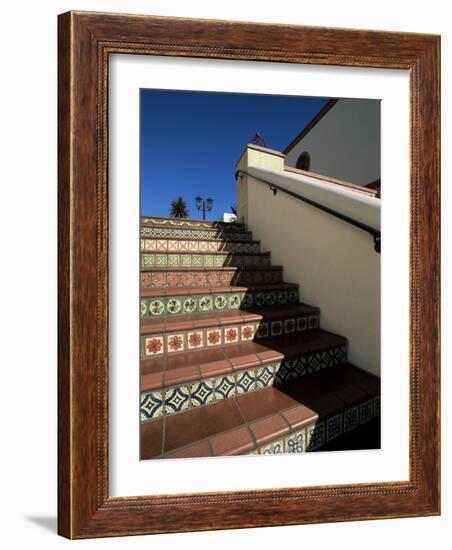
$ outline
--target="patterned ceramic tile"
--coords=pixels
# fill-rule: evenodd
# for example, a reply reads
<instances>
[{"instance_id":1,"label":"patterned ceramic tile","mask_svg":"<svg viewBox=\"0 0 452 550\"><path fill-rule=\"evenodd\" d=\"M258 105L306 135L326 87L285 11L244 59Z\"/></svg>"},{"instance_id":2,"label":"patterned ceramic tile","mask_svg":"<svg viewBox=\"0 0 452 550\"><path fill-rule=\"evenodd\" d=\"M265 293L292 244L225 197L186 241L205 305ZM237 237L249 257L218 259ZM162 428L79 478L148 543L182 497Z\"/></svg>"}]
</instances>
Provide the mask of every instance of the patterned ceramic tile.
<instances>
[{"instance_id":1,"label":"patterned ceramic tile","mask_svg":"<svg viewBox=\"0 0 452 550\"><path fill-rule=\"evenodd\" d=\"M248 241L252 240L252 236L250 232L246 231L234 231L220 230L216 229L201 231L194 229L185 228L157 227L141 227L141 236L144 238L163 238L167 237L172 238L199 239L204 237L211 239L221 239L227 241L241 240Z\"/></svg>"},{"instance_id":2,"label":"patterned ceramic tile","mask_svg":"<svg viewBox=\"0 0 452 550\"><path fill-rule=\"evenodd\" d=\"M220 295L215 297L214 302L215 308L218 310L222 310L226 308L228 304L228 300L226 296L222 295Z\"/></svg>"},{"instance_id":3,"label":"patterned ceramic tile","mask_svg":"<svg viewBox=\"0 0 452 550\"><path fill-rule=\"evenodd\" d=\"M343 427L342 423L343 421L343 417L342 412L336 415L327 419L326 422L326 437L327 441L331 441L341 435L343 431Z\"/></svg>"},{"instance_id":4,"label":"patterned ceramic tile","mask_svg":"<svg viewBox=\"0 0 452 550\"><path fill-rule=\"evenodd\" d=\"M373 399L372 399L360 404L360 422L361 424L365 423L371 419L374 416L373 411Z\"/></svg>"},{"instance_id":5,"label":"patterned ceramic tile","mask_svg":"<svg viewBox=\"0 0 452 550\"><path fill-rule=\"evenodd\" d=\"M305 354L294 358L284 360L276 376L276 382L281 383L293 379L297 379L303 376L317 372L325 368L342 363L347 358L346 346L339 346L326 351Z\"/></svg>"},{"instance_id":6,"label":"patterned ceramic tile","mask_svg":"<svg viewBox=\"0 0 452 550\"><path fill-rule=\"evenodd\" d=\"M283 331L283 322L279 320L277 321L272 321L271 324L271 336L275 336L282 335Z\"/></svg>"},{"instance_id":7,"label":"patterned ceramic tile","mask_svg":"<svg viewBox=\"0 0 452 550\"><path fill-rule=\"evenodd\" d=\"M237 343L239 340L239 327L237 326L229 326L223 329L223 342L226 344L230 344Z\"/></svg>"},{"instance_id":8,"label":"patterned ceramic tile","mask_svg":"<svg viewBox=\"0 0 452 550\"><path fill-rule=\"evenodd\" d=\"M284 446L285 448L285 452L290 454L297 453L301 453L305 452L306 448L306 434L305 429L299 431L291 433L285 440Z\"/></svg>"},{"instance_id":9,"label":"patterned ceramic tile","mask_svg":"<svg viewBox=\"0 0 452 550\"><path fill-rule=\"evenodd\" d=\"M197 302L194 298L190 297L188 297L183 300L183 312L186 313L192 313L196 311L197 307Z\"/></svg>"},{"instance_id":10,"label":"patterned ceramic tile","mask_svg":"<svg viewBox=\"0 0 452 550\"><path fill-rule=\"evenodd\" d=\"M379 416L380 414L380 397L379 395L375 397L374 398L374 403L373 408L374 412L374 416Z\"/></svg>"},{"instance_id":11,"label":"patterned ceramic tile","mask_svg":"<svg viewBox=\"0 0 452 550\"><path fill-rule=\"evenodd\" d=\"M191 385L190 389L191 397L191 406L196 407L203 406L214 401L215 399L215 389L216 379L212 378L214 379L210 379L199 381Z\"/></svg>"},{"instance_id":12,"label":"patterned ceramic tile","mask_svg":"<svg viewBox=\"0 0 452 550\"><path fill-rule=\"evenodd\" d=\"M346 410L343 414L344 418L343 417L344 424L343 429L344 427L344 433L350 431L357 427L360 423L360 419L359 408L358 406Z\"/></svg>"},{"instance_id":13,"label":"patterned ceramic tile","mask_svg":"<svg viewBox=\"0 0 452 550\"><path fill-rule=\"evenodd\" d=\"M206 333L207 347L219 345L222 343L221 330L219 329L214 329L210 330L207 330Z\"/></svg>"},{"instance_id":14,"label":"patterned ceramic tile","mask_svg":"<svg viewBox=\"0 0 452 550\"><path fill-rule=\"evenodd\" d=\"M141 419L144 420L152 418L158 418L164 414L164 397L163 392L159 391L154 392L148 392L141 396L141 404L140 408L141 412Z\"/></svg>"},{"instance_id":15,"label":"patterned ceramic tile","mask_svg":"<svg viewBox=\"0 0 452 550\"><path fill-rule=\"evenodd\" d=\"M237 374L236 382L237 386L237 393L240 394L255 390L255 374L253 370L246 370L238 373Z\"/></svg>"},{"instance_id":16,"label":"patterned ceramic tile","mask_svg":"<svg viewBox=\"0 0 452 550\"><path fill-rule=\"evenodd\" d=\"M269 292L266 294L266 298L265 303L270 306L272 306L276 304L277 302L277 296L275 292Z\"/></svg>"},{"instance_id":17,"label":"patterned ceramic tile","mask_svg":"<svg viewBox=\"0 0 452 550\"><path fill-rule=\"evenodd\" d=\"M262 447L260 447L260 454L265 455L280 454L284 453L284 440L279 440L281 441L274 442Z\"/></svg>"},{"instance_id":18,"label":"patterned ceramic tile","mask_svg":"<svg viewBox=\"0 0 452 550\"><path fill-rule=\"evenodd\" d=\"M302 332L300 331L305 331L307 328L307 318L305 317L299 317L301 318L297 318L297 331Z\"/></svg>"},{"instance_id":19,"label":"patterned ceramic tile","mask_svg":"<svg viewBox=\"0 0 452 550\"><path fill-rule=\"evenodd\" d=\"M164 340L162 336L157 337L149 337L144 339L144 343L145 353L146 356L152 356L159 355L163 354L165 350L164 347Z\"/></svg>"},{"instance_id":20,"label":"patterned ceramic tile","mask_svg":"<svg viewBox=\"0 0 452 550\"><path fill-rule=\"evenodd\" d=\"M167 241L158 241L147 239L142 239L141 242L141 249L149 252L156 251L158 243L163 244L161 245L166 246Z\"/></svg>"},{"instance_id":21,"label":"patterned ceramic tile","mask_svg":"<svg viewBox=\"0 0 452 550\"><path fill-rule=\"evenodd\" d=\"M180 385L165 391L165 414L168 415L176 413L186 409L190 406L190 394L189 390L187 386Z\"/></svg>"},{"instance_id":22,"label":"patterned ceramic tile","mask_svg":"<svg viewBox=\"0 0 452 550\"><path fill-rule=\"evenodd\" d=\"M202 348L204 345L204 335L203 331L193 331L187 333L187 346L190 350Z\"/></svg>"},{"instance_id":23,"label":"patterned ceramic tile","mask_svg":"<svg viewBox=\"0 0 452 550\"><path fill-rule=\"evenodd\" d=\"M269 333L268 323L266 322L260 322L257 329L256 334L256 338L264 338L268 337Z\"/></svg>"},{"instance_id":24,"label":"patterned ceramic tile","mask_svg":"<svg viewBox=\"0 0 452 550\"><path fill-rule=\"evenodd\" d=\"M253 298L253 302L258 306L262 306L264 305L266 301L266 297L265 293L261 292L256 292L258 293L254 293Z\"/></svg>"},{"instance_id":25,"label":"patterned ceramic tile","mask_svg":"<svg viewBox=\"0 0 452 550\"><path fill-rule=\"evenodd\" d=\"M255 332L255 327L253 324L249 324L241 327L241 338L242 342L253 340Z\"/></svg>"},{"instance_id":26,"label":"patterned ceramic tile","mask_svg":"<svg viewBox=\"0 0 452 550\"><path fill-rule=\"evenodd\" d=\"M310 316L309 318L308 325L310 329L313 329L318 328L318 317L316 316Z\"/></svg>"},{"instance_id":27,"label":"patterned ceramic tile","mask_svg":"<svg viewBox=\"0 0 452 550\"><path fill-rule=\"evenodd\" d=\"M230 309L245 309L260 301L265 302L266 292L259 292L247 291L249 292L201 295L179 296L176 298L170 298L142 299L140 309L141 317L153 317L162 315L166 313L173 314L200 312L219 311ZM197 286L205 286L199 278ZM205 273L200 272L199 277L205 277ZM176 282L178 275L173 273ZM148 275L146 272L142 277ZM154 276L160 273L153 273ZM260 295L262 298L255 298ZM178 286L175 282L173 286Z\"/></svg>"},{"instance_id":28,"label":"patterned ceramic tile","mask_svg":"<svg viewBox=\"0 0 452 550\"><path fill-rule=\"evenodd\" d=\"M306 430L306 450L313 451L321 447L325 444L326 439L325 428L325 422L321 421L307 427Z\"/></svg>"},{"instance_id":29,"label":"patterned ceramic tile","mask_svg":"<svg viewBox=\"0 0 452 550\"><path fill-rule=\"evenodd\" d=\"M196 220L169 218L163 218L151 216L141 216L141 224L147 224L153 226L162 226L181 227L214 229L226 228L232 231L236 231L243 228L243 224L230 224L223 222L213 221L215 222Z\"/></svg>"},{"instance_id":30,"label":"patterned ceramic tile","mask_svg":"<svg viewBox=\"0 0 452 550\"><path fill-rule=\"evenodd\" d=\"M166 308L167 312L171 314L175 314L180 313L182 308L180 299L172 298L167 301Z\"/></svg>"},{"instance_id":31,"label":"patterned ceramic tile","mask_svg":"<svg viewBox=\"0 0 452 550\"><path fill-rule=\"evenodd\" d=\"M284 322L284 333L286 334L290 334L295 332L296 326L296 322L294 318L289 318L291 319L285 319Z\"/></svg>"},{"instance_id":32,"label":"patterned ceramic tile","mask_svg":"<svg viewBox=\"0 0 452 550\"><path fill-rule=\"evenodd\" d=\"M269 364L255 369L255 389L261 389L272 385L274 380L276 368L276 364Z\"/></svg>"},{"instance_id":33,"label":"patterned ceramic tile","mask_svg":"<svg viewBox=\"0 0 452 550\"><path fill-rule=\"evenodd\" d=\"M146 260L151 260L151 261L150 265L154 265L157 267L165 267L169 265L169 258L173 258L173 256L169 256L165 254L158 254L154 255L145 255L142 257Z\"/></svg>"},{"instance_id":34,"label":"patterned ceramic tile","mask_svg":"<svg viewBox=\"0 0 452 550\"><path fill-rule=\"evenodd\" d=\"M199 309L204 312L205 312L209 311L213 309L213 298L210 296L204 296L199 299Z\"/></svg>"},{"instance_id":35,"label":"patterned ceramic tile","mask_svg":"<svg viewBox=\"0 0 452 550\"><path fill-rule=\"evenodd\" d=\"M185 342L184 333L180 333L178 334L172 334L167 337L167 352L171 353L174 352L179 352L184 351L185 346Z\"/></svg>"},{"instance_id":36,"label":"patterned ceramic tile","mask_svg":"<svg viewBox=\"0 0 452 550\"><path fill-rule=\"evenodd\" d=\"M165 305L163 301L164 300L151 300L149 304L148 310L152 316L158 316L163 314L165 310Z\"/></svg>"},{"instance_id":37,"label":"patterned ceramic tile","mask_svg":"<svg viewBox=\"0 0 452 550\"><path fill-rule=\"evenodd\" d=\"M236 383L234 375L229 375L227 376L223 376L217 379L215 387L215 395L216 399L225 399L233 397L236 393Z\"/></svg>"}]
</instances>

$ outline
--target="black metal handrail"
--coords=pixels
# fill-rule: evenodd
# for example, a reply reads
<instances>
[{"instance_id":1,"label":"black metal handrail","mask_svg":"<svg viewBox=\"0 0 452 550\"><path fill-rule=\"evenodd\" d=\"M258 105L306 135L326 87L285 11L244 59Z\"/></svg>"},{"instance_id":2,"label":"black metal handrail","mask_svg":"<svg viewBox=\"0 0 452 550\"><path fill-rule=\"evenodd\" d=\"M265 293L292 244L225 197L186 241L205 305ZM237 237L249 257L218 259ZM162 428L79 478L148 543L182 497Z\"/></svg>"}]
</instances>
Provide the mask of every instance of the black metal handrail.
<instances>
[{"instance_id":1,"label":"black metal handrail","mask_svg":"<svg viewBox=\"0 0 452 550\"><path fill-rule=\"evenodd\" d=\"M253 175L243 170L238 170L236 173L236 178L243 175L246 175L262 183L267 184L275 196L278 190L291 196L316 208L335 217L368 233L373 237L375 252L380 253L381 249L381 233L380 231L366 224L319 203L315 201L290 190L284 188L274 183L259 177Z\"/></svg>"}]
</instances>

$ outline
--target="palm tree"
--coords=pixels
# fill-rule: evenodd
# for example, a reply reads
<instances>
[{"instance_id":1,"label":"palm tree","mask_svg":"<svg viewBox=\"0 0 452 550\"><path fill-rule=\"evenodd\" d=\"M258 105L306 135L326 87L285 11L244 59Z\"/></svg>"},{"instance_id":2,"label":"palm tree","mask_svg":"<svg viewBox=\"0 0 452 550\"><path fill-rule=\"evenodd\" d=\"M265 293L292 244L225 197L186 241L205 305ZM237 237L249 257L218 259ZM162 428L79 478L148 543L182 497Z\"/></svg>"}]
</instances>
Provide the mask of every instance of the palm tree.
<instances>
[{"instance_id":1,"label":"palm tree","mask_svg":"<svg viewBox=\"0 0 452 550\"><path fill-rule=\"evenodd\" d=\"M188 218L189 214L186 202L181 196L179 198L172 200L169 213L171 217L180 218Z\"/></svg>"}]
</instances>

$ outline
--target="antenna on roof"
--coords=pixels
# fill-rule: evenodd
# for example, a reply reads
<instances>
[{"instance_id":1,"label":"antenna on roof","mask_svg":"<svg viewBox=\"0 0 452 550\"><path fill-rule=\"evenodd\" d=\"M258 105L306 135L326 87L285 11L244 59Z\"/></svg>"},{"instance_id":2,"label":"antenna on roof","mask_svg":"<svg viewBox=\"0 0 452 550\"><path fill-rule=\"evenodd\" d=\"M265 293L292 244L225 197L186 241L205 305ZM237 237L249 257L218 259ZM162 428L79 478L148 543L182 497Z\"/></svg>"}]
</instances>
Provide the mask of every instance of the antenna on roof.
<instances>
[{"instance_id":1,"label":"antenna on roof","mask_svg":"<svg viewBox=\"0 0 452 550\"><path fill-rule=\"evenodd\" d=\"M266 142L262 135L258 132L257 131L255 135L253 138L250 143L253 144L264 147L268 147L267 146Z\"/></svg>"}]
</instances>

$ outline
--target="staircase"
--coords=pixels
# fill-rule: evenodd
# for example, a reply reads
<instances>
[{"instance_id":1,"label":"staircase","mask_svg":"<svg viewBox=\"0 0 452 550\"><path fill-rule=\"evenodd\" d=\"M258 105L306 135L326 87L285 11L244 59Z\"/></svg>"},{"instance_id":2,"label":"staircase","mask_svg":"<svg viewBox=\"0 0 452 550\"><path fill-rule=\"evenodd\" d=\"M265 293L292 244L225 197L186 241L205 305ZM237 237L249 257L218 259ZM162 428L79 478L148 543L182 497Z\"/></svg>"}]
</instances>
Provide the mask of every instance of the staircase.
<instances>
[{"instance_id":1,"label":"staircase","mask_svg":"<svg viewBox=\"0 0 452 550\"><path fill-rule=\"evenodd\" d=\"M379 379L347 362L347 339L320 329L320 309L299 302L298 285L283 281L283 267L271 265L270 253L261 251L260 242L255 240L244 225L170 218L141 217L141 326L140 343L141 365L141 459L253 454L294 453L318 450L334 439L379 415L380 395Z\"/></svg>"}]
</instances>

